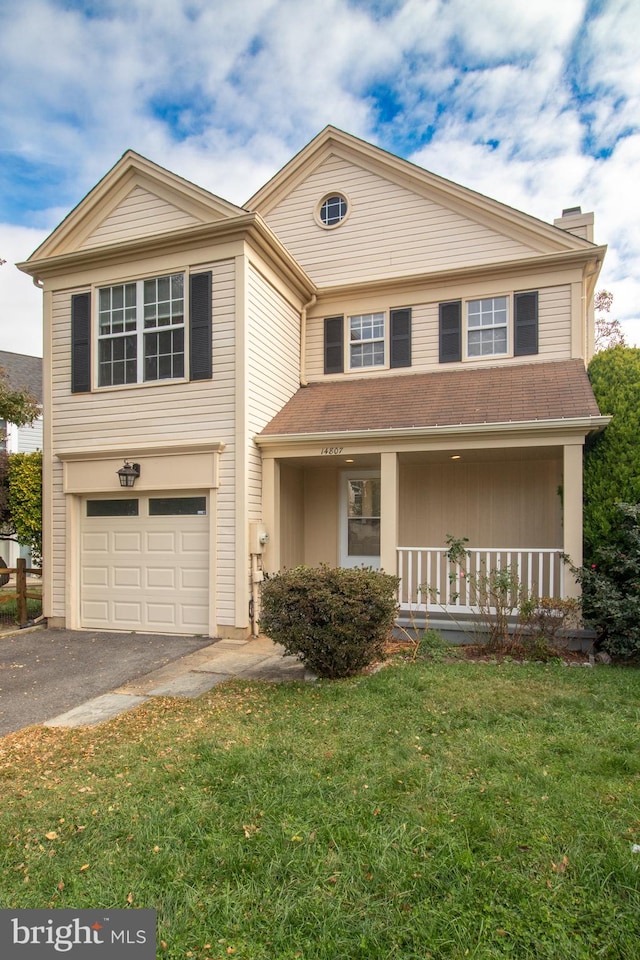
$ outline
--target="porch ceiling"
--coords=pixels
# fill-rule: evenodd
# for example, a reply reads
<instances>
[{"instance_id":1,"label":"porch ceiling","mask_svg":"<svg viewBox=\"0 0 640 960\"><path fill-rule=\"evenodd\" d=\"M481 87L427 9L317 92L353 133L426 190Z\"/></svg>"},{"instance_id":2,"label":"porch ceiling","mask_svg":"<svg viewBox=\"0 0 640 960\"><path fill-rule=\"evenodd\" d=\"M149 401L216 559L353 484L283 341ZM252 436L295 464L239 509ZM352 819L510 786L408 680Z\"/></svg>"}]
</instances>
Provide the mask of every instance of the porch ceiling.
<instances>
[{"instance_id":1,"label":"porch ceiling","mask_svg":"<svg viewBox=\"0 0 640 960\"><path fill-rule=\"evenodd\" d=\"M508 424L598 418L599 412L582 360L518 363L400 375L392 375L314 382L300 389L264 429L259 436L270 437L311 434L324 435L372 430Z\"/></svg>"}]
</instances>

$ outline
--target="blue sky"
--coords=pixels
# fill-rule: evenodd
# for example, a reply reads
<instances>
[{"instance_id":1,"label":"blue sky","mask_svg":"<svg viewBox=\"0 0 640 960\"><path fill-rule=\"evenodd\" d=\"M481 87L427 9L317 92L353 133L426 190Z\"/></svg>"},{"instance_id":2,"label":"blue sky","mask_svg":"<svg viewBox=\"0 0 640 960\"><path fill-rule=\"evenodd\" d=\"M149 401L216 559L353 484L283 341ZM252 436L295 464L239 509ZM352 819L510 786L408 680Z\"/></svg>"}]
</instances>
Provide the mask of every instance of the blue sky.
<instances>
[{"instance_id":1,"label":"blue sky","mask_svg":"<svg viewBox=\"0 0 640 960\"><path fill-rule=\"evenodd\" d=\"M26 257L129 147L239 205L329 122L449 178L550 222L569 205L596 212L596 241L610 246L600 285L614 292L613 315L621 319L630 342L640 344L640 8L636 0L377 0L38 0L0 0L0 59L3 77L0 107L0 255L8 261L0 270L0 348L36 354L41 351L40 293L12 264Z\"/></svg>"}]
</instances>

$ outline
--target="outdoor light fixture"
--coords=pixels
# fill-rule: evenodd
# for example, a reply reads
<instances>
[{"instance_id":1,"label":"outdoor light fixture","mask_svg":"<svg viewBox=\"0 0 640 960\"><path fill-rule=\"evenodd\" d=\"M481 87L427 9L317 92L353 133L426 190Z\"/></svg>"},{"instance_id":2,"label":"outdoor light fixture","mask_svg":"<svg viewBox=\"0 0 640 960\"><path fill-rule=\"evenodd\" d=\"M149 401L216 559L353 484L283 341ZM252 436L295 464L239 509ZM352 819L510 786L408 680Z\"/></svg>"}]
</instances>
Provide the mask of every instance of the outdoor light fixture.
<instances>
[{"instance_id":1,"label":"outdoor light fixture","mask_svg":"<svg viewBox=\"0 0 640 960\"><path fill-rule=\"evenodd\" d=\"M133 487L136 480L140 475L140 464L136 463L132 464L125 460L124 465L117 472L121 487L128 488Z\"/></svg>"}]
</instances>

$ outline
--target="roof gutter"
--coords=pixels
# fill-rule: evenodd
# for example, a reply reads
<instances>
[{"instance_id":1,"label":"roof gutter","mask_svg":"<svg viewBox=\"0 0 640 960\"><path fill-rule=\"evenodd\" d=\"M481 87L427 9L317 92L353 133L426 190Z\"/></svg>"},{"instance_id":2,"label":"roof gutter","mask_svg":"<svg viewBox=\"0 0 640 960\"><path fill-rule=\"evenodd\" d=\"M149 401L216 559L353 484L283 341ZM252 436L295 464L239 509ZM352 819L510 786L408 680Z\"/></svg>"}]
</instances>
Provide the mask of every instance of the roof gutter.
<instances>
[{"instance_id":1,"label":"roof gutter","mask_svg":"<svg viewBox=\"0 0 640 960\"><path fill-rule=\"evenodd\" d=\"M392 440L415 440L447 436L458 437L462 435L485 435L495 433L520 432L565 432L569 430L584 435L600 431L608 425L612 418L608 416L563 418L527 421L509 421L490 423L447 424L418 427L407 427L382 429L338 431L332 430L313 433L258 435L254 438L258 445L265 448L276 445L334 441L338 438L351 441Z\"/></svg>"}]
</instances>

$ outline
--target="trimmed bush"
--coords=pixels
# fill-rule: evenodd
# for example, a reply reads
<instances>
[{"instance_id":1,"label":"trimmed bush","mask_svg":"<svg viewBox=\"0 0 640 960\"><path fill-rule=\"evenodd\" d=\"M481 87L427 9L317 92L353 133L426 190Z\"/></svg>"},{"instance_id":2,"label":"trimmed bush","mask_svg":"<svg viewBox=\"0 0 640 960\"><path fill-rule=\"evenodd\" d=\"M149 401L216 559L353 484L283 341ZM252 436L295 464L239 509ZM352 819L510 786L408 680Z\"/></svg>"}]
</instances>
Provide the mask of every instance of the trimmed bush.
<instances>
[{"instance_id":1,"label":"trimmed bush","mask_svg":"<svg viewBox=\"0 0 640 960\"><path fill-rule=\"evenodd\" d=\"M263 583L260 625L262 632L284 647L287 654L295 655L320 677L333 679L350 676L383 656L385 643L393 625L397 610L396 592L399 582L397 577L367 568L331 568L324 565L315 569L302 566L275 575Z\"/></svg>"}]
</instances>

